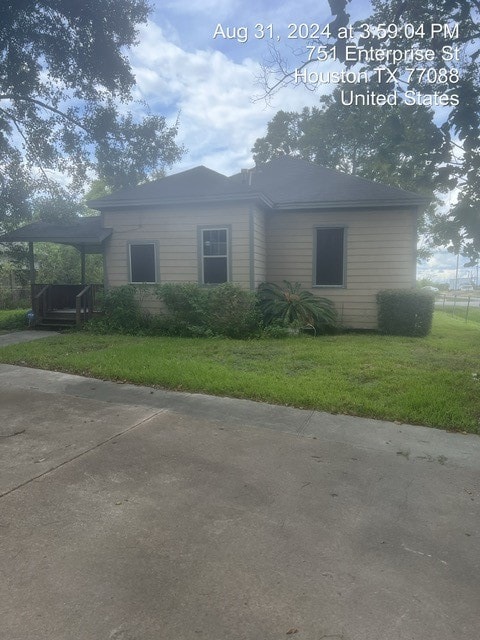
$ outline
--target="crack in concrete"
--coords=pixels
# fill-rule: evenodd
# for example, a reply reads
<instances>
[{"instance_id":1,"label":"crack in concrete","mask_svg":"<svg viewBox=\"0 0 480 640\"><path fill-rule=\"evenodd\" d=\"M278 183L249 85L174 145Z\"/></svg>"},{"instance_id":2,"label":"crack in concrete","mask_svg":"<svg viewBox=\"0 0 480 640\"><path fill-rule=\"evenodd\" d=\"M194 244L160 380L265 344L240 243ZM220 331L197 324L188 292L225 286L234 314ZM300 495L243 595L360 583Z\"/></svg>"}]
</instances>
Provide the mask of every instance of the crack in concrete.
<instances>
[{"instance_id":1,"label":"crack in concrete","mask_svg":"<svg viewBox=\"0 0 480 640\"><path fill-rule=\"evenodd\" d=\"M160 409L160 410L125 429L92 446L69 459L64 461L49 469L15 486L0 494L0 499L29 484L34 481L39 479L76 460L115 439L121 437L131 431L141 426L153 418L169 411L166 409Z\"/></svg>"},{"instance_id":2,"label":"crack in concrete","mask_svg":"<svg viewBox=\"0 0 480 640\"><path fill-rule=\"evenodd\" d=\"M0 438L8 438L23 434L24 432L25 434L26 429L22 429L22 430L7 434L0 434Z\"/></svg>"},{"instance_id":3,"label":"crack in concrete","mask_svg":"<svg viewBox=\"0 0 480 640\"><path fill-rule=\"evenodd\" d=\"M296 431L297 435L305 435L306 430L316 412L314 409L306 418L302 424L300 425Z\"/></svg>"}]
</instances>

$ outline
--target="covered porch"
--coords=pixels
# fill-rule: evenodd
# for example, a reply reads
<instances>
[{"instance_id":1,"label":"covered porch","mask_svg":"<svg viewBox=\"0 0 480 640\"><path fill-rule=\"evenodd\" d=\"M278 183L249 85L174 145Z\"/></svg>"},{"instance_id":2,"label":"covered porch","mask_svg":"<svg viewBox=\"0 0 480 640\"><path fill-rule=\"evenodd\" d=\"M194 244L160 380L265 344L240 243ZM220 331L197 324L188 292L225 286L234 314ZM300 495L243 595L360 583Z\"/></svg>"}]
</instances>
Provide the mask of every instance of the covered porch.
<instances>
[{"instance_id":1,"label":"covered porch","mask_svg":"<svg viewBox=\"0 0 480 640\"><path fill-rule=\"evenodd\" d=\"M31 304L33 313L32 326L46 328L61 328L80 326L98 312L98 303L99 295L104 289L103 283L88 283L86 277L86 254L103 254L104 244L111 234L112 230L103 228L101 216L81 218L71 224L58 224L42 222L32 223L0 237L0 243L12 243L27 242L28 248L31 292ZM79 282L75 284L36 283L35 254L34 245L39 242L69 245L78 250L80 257Z\"/></svg>"}]
</instances>

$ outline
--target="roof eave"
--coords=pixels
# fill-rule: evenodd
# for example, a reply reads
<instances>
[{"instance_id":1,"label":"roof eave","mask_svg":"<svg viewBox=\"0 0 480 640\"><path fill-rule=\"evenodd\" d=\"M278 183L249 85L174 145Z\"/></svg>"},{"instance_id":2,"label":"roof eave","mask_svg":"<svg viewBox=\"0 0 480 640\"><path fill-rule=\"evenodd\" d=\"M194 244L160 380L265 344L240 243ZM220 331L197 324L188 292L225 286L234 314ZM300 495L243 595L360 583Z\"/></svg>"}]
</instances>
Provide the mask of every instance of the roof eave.
<instances>
[{"instance_id":1,"label":"roof eave","mask_svg":"<svg viewBox=\"0 0 480 640\"><path fill-rule=\"evenodd\" d=\"M0 243L31 242L40 242L61 244L74 245L84 245L101 246L106 239L112 234L113 229L103 229L101 233L97 236L82 236L78 237L74 236L56 236L50 235L40 236L33 233L21 234L16 234L13 232L0 237Z\"/></svg>"},{"instance_id":2,"label":"roof eave","mask_svg":"<svg viewBox=\"0 0 480 640\"><path fill-rule=\"evenodd\" d=\"M316 201L304 202L298 202L274 203L272 208L275 210L322 209L357 209L376 208L380 209L384 208L407 207L416 207L428 205L428 200L424 199L415 200L411 199L409 200L397 200L345 201L328 201L320 202Z\"/></svg>"},{"instance_id":3,"label":"roof eave","mask_svg":"<svg viewBox=\"0 0 480 640\"><path fill-rule=\"evenodd\" d=\"M90 201L86 204L91 208L102 211L141 207L169 206L176 205L205 203L214 202L255 201L259 201L268 206L273 208L274 204L272 200L262 193L257 192L253 193L237 193L225 195L215 195L199 196L186 198L144 199L127 202L125 200L111 201L107 203L103 203L100 201Z\"/></svg>"}]
</instances>

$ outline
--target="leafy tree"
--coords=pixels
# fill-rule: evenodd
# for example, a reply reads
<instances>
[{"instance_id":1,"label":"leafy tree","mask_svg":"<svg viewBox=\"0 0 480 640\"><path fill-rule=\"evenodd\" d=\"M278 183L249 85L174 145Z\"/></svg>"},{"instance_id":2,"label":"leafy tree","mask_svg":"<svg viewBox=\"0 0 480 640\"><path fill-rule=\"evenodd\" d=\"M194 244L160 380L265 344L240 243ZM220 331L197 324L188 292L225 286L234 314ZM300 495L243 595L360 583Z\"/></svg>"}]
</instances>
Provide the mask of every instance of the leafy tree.
<instances>
[{"instance_id":1,"label":"leafy tree","mask_svg":"<svg viewBox=\"0 0 480 640\"><path fill-rule=\"evenodd\" d=\"M138 25L146 22L149 10L147 0L21 0L6 0L0 4L0 164L3 170L0 180L0 231L13 228L32 215L30 194L55 191L51 175L57 172L70 179L72 188L76 190L83 184L88 170L93 168L109 187L116 188L136 183L152 172L174 163L183 151L174 143L178 125L170 127L163 116L148 115L142 119L135 118L127 109L135 79L124 51L136 43Z\"/></svg>"},{"instance_id":2,"label":"leafy tree","mask_svg":"<svg viewBox=\"0 0 480 640\"><path fill-rule=\"evenodd\" d=\"M39 283L50 284L78 284L80 281L80 253L72 246L47 243L37 243L35 249L35 256L38 267L35 280ZM102 256L95 254L89 254L85 256L86 278L86 283L103 283L103 273Z\"/></svg>"},{"instance_id":3,"label":"leafy tree","mask_svg":"<svg viewBox=\"0 0 480 640\"><path fill-rule=\"evenodd\" d=\"M86 192L84 198L84 202L87 203L91 200L98 199L106 196L110 194L111 190L104 179L95 179L90 183L89 187ZM98 212L91 209L87 209L89 210L83 215L98 215Z\"/></svg>"},{"instance_id":4,"label":"leafy tree","mask_svg":"<svg viewBox=\"0 0 480 640\"><path fill-rule=\"evenodd\" d=\"M332 95L320 98L321 108L306 108L300 113L279 111L268 125L266 136L257 140L252 150L256 162L265 162L280 155L295 155L330 168L423 194L435 202L434 192L446 190L449 185L449 172L444 166L449 157L448 141L434 123L432 110L422 106L410 107L405 105L387 106L381 109L375 106L344 106L337 100L338 88ZM424 220L420 220L420 230L425 231Z\"/></svg>"},{"instance_id":5,"label":"leafy tree","mask_svg":"<svg viewBox=\"0 0 480 640\"><path fill-rule=\"evenodd\" d=\"M432 82L432 75L421 77L419 73L412 76L408 89L417 89L422 94L442 93L458 95L458 104L452 107L442 130L451 132L452 142L452 154L450 165L456 178L456 187L459 193L457 202L449 212L439 216L433 228L433 237L437 243L447 245L453 251L460 251L471 260L469 264L475 264L480 255L480 2L476 0L373 0L372 5L374 10L370 20L374 24L388 21L396 24L401 28L407 24L424 25L424 33L420 32L414 39L386 39L381 46L390 49L408 50L415 46L434 50L437 54L429 66L438 71L442 69L459 70L459 80L455 75L447 75L448 82L443 78L437 82ZM458 59L446 60L444 56L438 54L445 47L452 47L459 51ZM449 30L432 33L431 24L449 25ZM452 34L453 24L459 24L458 34ZM399 66L399 73L409 65L402 62Z\"/></svg>"},{"instance_id":6,"label":"leafy tree","mask_svg":"<svg viewBox=\"0 0 480 640\"><path fill-rule=\"evenodd\" d=\"M449 212L438 217L438 223L433 230L433 237L436 242L448 245L453 250L460 248L474 263L480 255L480 10L480 0L372 0L372 13L354 25L358 35L361 23L372 25L387 24L397 25L400 34L407 24L425 27L408 38L387 36L362 40L362 47L388 51L396 50L429 49L435 52L434 60L427 62L427 66L435 71L446 69L448 73L439 76L415 73L409 78L405 74L406 67L412 67L411 62L400 62L390 66L390 71L394 70L397 81L392 83L388 74L383 74L382 88L387 92L395 88L401 96L406 89L418 91L420 95L442 94L459 97L444 112L446 122L439 128L451 143L449 167L455 180L458 202ZM347 66L354 66L354 61L346 61L346 39L339 36L339 29L349 24L348 6L349 0L328 0L335 20L330 23L331 31L330 38L316 41L317 45L336 45L337 60ZM282 58L279 52L275 52L273 58L265 64L264 92L266 97L294 81L294 71ZM458 53L451 61L441 55L444 46L451 47ZM318 64L315 60L301 59L292 65L297 68ZM451 29L440 32L431 28L431 24L448 25ZM380 64L376 61L364 65L364 70L371 71ZM454 23L459 25L458 34L453 30ZM460 75L449 72L457 68ZM376 113L384 110L378 107Z\"/></svg>"},{"instance_id":7,"label":"leafy tree","mask_svg":"<svg viewBox=\"0 0 480 640\"><path fill-rule=\"evenodd\" d=\"M59 190L52 195L41 195L31 200L32 212L32 217L34 221L41 221L51 223L64 223L66 224L74 222L78 217L83 216L88 212L87 206L80 200L67 192Z\"/></svg>"},{"instance_id":8,"label":"leafy tree","mask_svg":"<svg viewBox=\"0 0 480 640\"><path fill-rule=\"evenodd\" d=\"M257 140L252 150L256 162L264 162L281 155L296 155L324 166L385 183L405 189L416 190L429 195L436 189L445 189L448 185L448 172L440 167L449 157L445 138L434 123L432 110L421 106L409 107L405 105L387 106L383 109L373 106L345 106L337 101L338 88L332 95L320 98L321 108L306 108L300 113L279 111L267 126L267 135Z\"/></svg>"}]
</instances>

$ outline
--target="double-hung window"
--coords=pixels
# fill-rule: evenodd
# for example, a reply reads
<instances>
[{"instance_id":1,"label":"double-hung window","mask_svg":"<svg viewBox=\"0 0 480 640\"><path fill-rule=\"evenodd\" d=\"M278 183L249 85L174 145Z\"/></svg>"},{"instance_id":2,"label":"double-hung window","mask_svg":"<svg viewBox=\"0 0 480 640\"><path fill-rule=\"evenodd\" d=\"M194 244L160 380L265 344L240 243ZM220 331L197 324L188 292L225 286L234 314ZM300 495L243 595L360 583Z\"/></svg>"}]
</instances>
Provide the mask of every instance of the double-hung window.
<instances>
[{"instance_id":1,"label":"double-hung window","mask_svg":"<svg viewBox=\"0 0 480 640\"><path fill-rule=\"evenodd\" d=\"M345 286L345 229L341 227L333 228L315 228L315 244L314 284L317 286Z\"/></svg>"},{"instance_id":2,"label":"double-hung window","mask_svg":"<svg viewBox=\"0 0 480 640\"><path fill-rule=\"evenodd\" d=\"M156 274L156 248L154 243L141 243L137 244L131 243L129 245L130 283L154 283L157 281Z\"/></svg>"},{"instance_id":3,"label":"double-hung window","mask_svg":"<svg viewBox=\"0 0 480 640\"><path fill-rule=\"evenodd\" d=\"M229 281L229 263L228 249L229 241L227 228L210 229L202 228L200 240L201 248L201 280L202 284L220 284Z\"/></svg>"}]
</instances>

